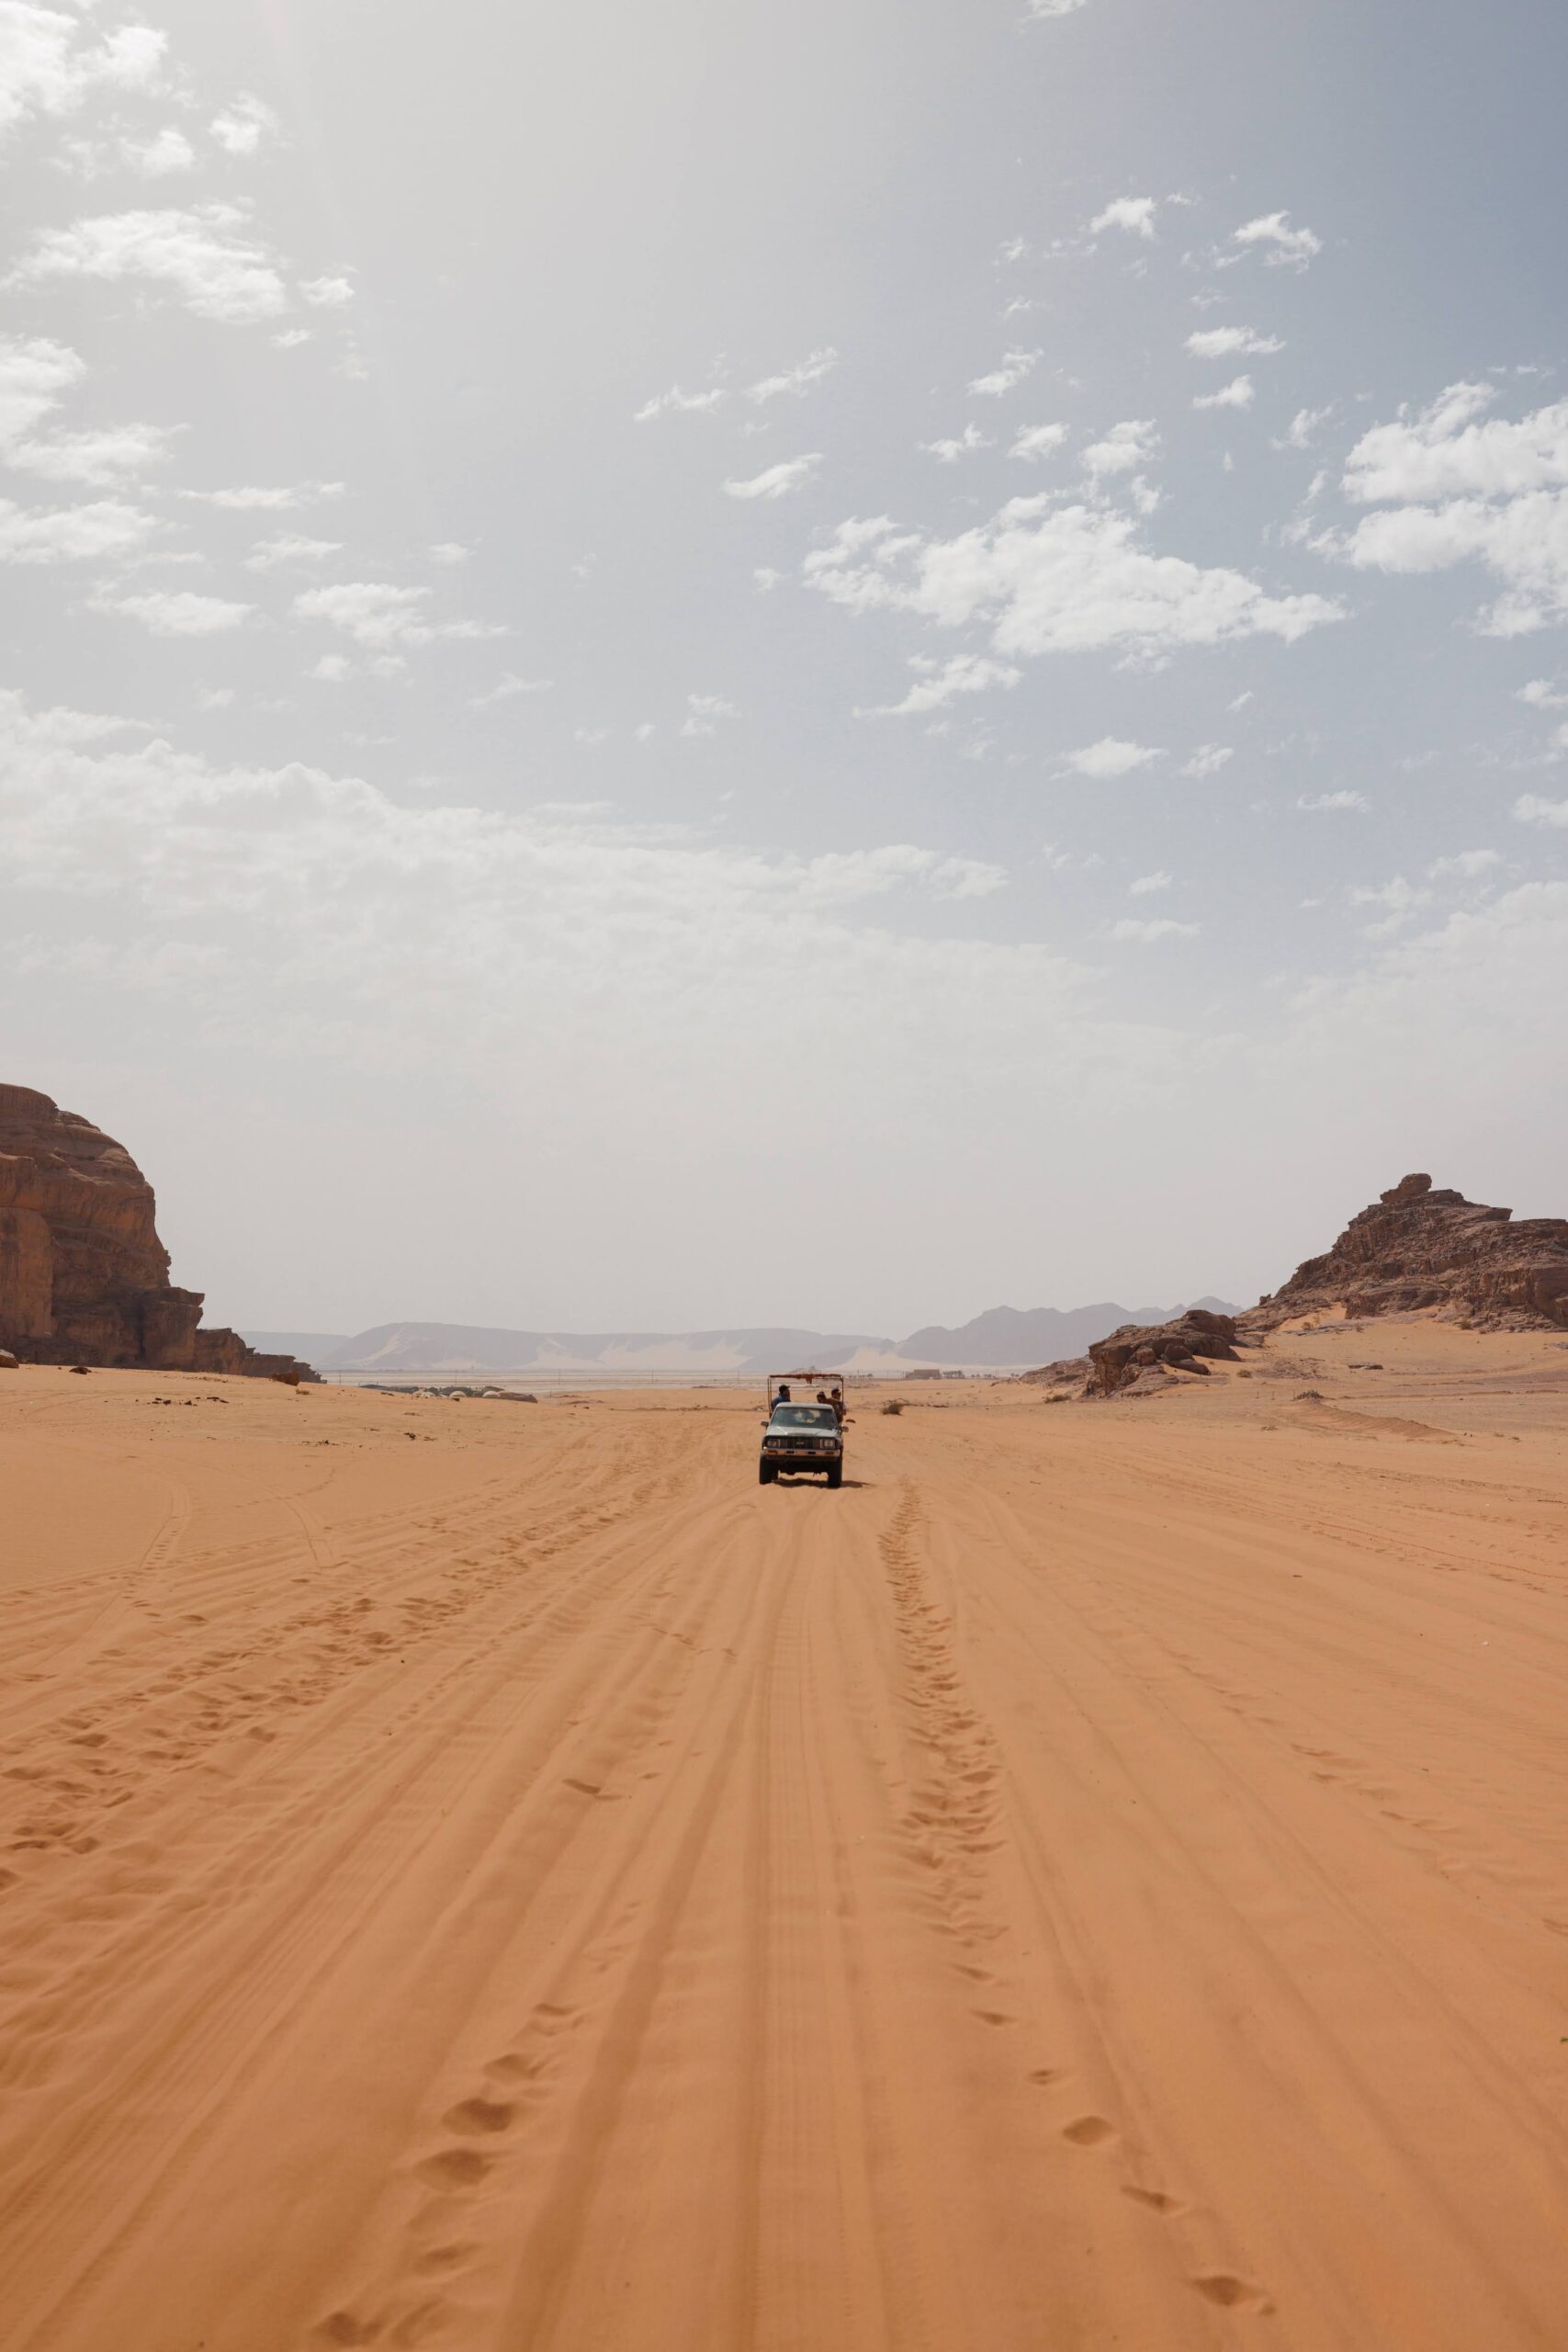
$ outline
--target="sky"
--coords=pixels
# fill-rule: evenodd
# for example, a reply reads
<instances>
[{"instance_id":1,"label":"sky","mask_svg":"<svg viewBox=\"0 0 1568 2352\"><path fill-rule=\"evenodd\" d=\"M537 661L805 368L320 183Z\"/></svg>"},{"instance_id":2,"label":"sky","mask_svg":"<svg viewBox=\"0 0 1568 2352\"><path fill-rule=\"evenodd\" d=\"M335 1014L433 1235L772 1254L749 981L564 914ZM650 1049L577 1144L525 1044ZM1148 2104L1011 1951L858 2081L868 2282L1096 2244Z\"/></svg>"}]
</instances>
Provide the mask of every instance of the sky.
<instances>
[{"instance_id":1,"label":"sky","mask_svg":"<svg viewBox=\"0 0 1568 2352\"><path fill-rule=\"evenodd\" d=\"M0 1068L123 1139L155 1185L175 1280L208 1292L209 1320L343 1332L400 1317L596 1330L786 1323L896 1335L995 1306L1258 1295L1410 1169L1525 1214L1568 1214L1562 1006L1568 958L1568 388L1563 376L1568 14L1540 0L1371 9L1351 0L610 0L600 7L402 0L0 0Z\"/></svg>"}]
</instances>

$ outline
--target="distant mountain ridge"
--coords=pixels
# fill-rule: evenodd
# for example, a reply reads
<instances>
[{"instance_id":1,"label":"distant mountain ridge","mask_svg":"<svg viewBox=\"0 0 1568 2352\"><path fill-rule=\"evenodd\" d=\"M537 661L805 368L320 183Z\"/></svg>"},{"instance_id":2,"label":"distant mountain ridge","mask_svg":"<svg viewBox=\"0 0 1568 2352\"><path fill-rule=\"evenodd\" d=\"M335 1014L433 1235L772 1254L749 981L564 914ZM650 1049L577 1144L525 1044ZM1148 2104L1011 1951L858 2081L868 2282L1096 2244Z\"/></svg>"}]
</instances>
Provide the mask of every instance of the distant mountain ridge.
<instances>
[{"instance_id":1,"label":"distant mountain ridge","mask_svg":"<svg viewBox=\"0 0 1568 2352\"><path fill-rule=\"evenodd\" d=\"M959 1327L925 1326L902 1341L867 1334L829 1333L790 1327L743 1328L681 1333L567 1333L414 1321L390 1323L351 1335L247 1332L251 1344L296 1353L320 1371L405 1372L668 1372L695 1374L760 1374L797 1366L826 1370L897 1371L901 1363L1023 1369L1076 1353L1124 1323L1162 1321L1179 1308L1130 1308L1106 1302L1072 1310L992 1308ZM1208 1297L1189 1303L1228 1312L1226 1302Z\"/></svg>"},{"instance_id":2,"label":"distant mountain ridge","mask_svg":"<svg viewBox=\"0 0 1568 2352\"><path fill-rule=\"evenodd\" d=\"M1224 1301L1208 1295L1176 1307L1128 1308L1109 1301L1070 1310L1043 1307L1022 1311L1003 1306L986 1311L961 1327L925 1326L899 1344L899 1355L939 1362L1030 1367L1081 1353L1090 1342L1105 1337L1123 1323L1160 1323L1190 1305L1219 1312L1234 1311Z\"/></svg>"}]
</instances>

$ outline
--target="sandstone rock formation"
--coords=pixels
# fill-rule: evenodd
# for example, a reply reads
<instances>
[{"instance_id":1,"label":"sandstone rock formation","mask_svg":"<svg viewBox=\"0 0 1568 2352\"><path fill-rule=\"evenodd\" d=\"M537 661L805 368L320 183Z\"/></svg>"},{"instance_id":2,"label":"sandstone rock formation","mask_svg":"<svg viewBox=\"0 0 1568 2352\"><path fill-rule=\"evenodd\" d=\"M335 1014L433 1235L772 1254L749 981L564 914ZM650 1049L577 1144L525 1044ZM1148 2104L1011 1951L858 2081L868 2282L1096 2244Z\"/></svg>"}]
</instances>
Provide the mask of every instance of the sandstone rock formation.
<instances>
[{"instance_id":1,"label":"sandstone rock formation","mask_svg":"<svg viewBox=\"0 0 1568 2352\"><path fill-rule=\"evenodd\" d=\"M256 1354L231 1329L201 1329L202 1295L171 1286L168 1256L155 1233L155 1195L124 1148L77 1114L62 1112L49 1097L28 1088L0 1084L0 1345L26 1362L268 1374L290 1368L293 1359Z\"/></svg>"},{"instance_id":2,"label":"sandstone rock formation","mask_svg":"<svg viewBox=\"0 0 1568 2352\"><path fill-rule=\"evenodd\" d=\"M1151 1369L1167 1367L1183 1373L1208 1375L1208 1359L1235 1360L1236 1328L1233 1317L1194 1308L1159 1327L1125 1327L1089 1347L1089 1394L1111 1395L1130 1387Z\"/></svg>"},{"instance_id":3,"label":"sandstone rock formation","mask_svg":"<svg viewBox=\"0 0 1568 2352\"><path fill-rule=\"evenodd\" d=\"M1488 1329L1568 1328L1568 1219L1542 1218L1513 1222L1510 1209L1472 1204L1454 1190L1434 1190L1428 1174L1410 1174L1352 1220L1327 1252L1303 1263L1286 1283L1240 1319L1243 1333L1261 1335L1289 1318L1342 1305L1350 1319L1437 1308L1448 1317Z\"/></svg>"}]
</instances>

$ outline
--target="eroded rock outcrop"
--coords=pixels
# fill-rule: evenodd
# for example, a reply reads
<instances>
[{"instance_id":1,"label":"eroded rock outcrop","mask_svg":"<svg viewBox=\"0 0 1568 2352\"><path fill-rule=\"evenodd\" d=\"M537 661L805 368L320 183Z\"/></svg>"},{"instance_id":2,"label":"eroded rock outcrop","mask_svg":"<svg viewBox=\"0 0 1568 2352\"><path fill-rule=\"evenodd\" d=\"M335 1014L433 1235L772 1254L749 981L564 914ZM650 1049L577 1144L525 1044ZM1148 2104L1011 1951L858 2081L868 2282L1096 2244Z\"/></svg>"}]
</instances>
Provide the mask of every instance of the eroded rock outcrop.
<instances>
[{"instance_id":1,"label":"eroded rock outcrop","mask_svg":"<svg viewBox=\"0 0 1568 2352\"><path fill-rule=\"evenodd\" d=\"M1131 1388L1152 1372L1159 1375L1168 1371L1208 1376L1209 1360L1235 1360L1236 1353L1236 1325L1233 1317L1194 1308L1162 1325L1148 1327L1128 1326L1090 1345L1088 1393L1110 1396Z\"/></svg>"},{"instance_id":2,"label":"eroded rock outcrop","mask_svg":"<svg viewBox=\"0 0 1568 2352\"><path fill-rule=\"evenodd\" d=\"M155 1233L155 1194L123 1147L88 1122L28 1088L0 1084L0 1345L27 1363L96 1364L259 1375L288 1372L293 1359L257 1354L231 1330L200 1329L203 1295L170 1285L168 1256Z\"/></svg>"},{"instance_id":3,"label":"eroded rock outcrop","mask_svg":"<svg viewBox=\"0 0 1568 2352\"><path fill-rule=\"evenodd\" d=\"M1513 1222L1511 1210L1471 1203L1458 1191L1434 1189L1427 1174L1408 1175L1352 1220L1328 1251L1302 1264L1289 1281L1242 1318L1243 1332L1261 1334L1292 1317L1342 1306L1351 1320L1434 1308L1484 1329L1568 1328L1568 1219L1540 1218Z\"/></svg>"}]
</instances>

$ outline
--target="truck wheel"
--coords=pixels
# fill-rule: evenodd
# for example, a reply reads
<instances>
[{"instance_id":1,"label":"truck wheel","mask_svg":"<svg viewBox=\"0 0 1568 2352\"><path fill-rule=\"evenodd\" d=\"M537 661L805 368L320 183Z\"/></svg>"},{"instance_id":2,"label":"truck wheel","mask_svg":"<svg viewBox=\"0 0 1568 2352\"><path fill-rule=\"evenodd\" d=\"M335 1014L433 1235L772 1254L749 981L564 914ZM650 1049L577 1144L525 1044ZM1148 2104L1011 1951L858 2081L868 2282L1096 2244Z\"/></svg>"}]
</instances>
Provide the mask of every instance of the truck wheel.
<instances>
[{"instance_id":1,"label":"truck wheel","mask_svg":"<svg viewBox=\"0 0 1568 2352\"><path fill-rule=\"evenodd\" d=\"M843 1464L840 1461L829 1464L827 1471L827 1484L830 1489L841 1487Z\"/></svg>"},{"instance_id":2,"label":"truck wheel","mask_svg":"<svg viewBox=\"0 0 1568 2352\"><path fill-rule=\"evenodd\" d=\"M763 1485L773 1483L776 1477L776 1465L764 1461L759 1464L759 1483Z\"/></svg>"}]
</instances>

